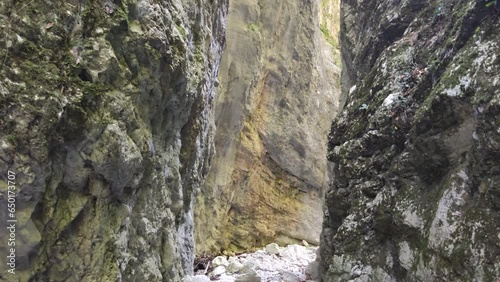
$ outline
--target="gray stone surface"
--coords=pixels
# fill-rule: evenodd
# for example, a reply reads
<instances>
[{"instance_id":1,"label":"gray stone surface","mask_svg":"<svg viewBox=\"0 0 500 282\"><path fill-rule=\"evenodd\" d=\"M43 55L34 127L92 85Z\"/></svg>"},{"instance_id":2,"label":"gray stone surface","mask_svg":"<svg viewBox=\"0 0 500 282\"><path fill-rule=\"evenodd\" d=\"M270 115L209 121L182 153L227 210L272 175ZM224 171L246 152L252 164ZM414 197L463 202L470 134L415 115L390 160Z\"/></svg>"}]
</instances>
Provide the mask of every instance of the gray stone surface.
<instances>
[{"instance_id":1,"label":"gray stone surface","mask_svg":"<svg viewBox=\"0 0 500 282\"><path fill-rule=\"evenodd\" d=\"M270 243L272 244L268 244L265 248L265 251L270 254L276 254L276 255L280 253L280 249L278 245L275 243Z\"/></svg>"},{"instance_id":2,"label":"gray stone surface","mask_svg":"<svg viewBox=\"0 0 500 282\"><path fill-rule=\"evenodd\" d=\"M333 164L333 180L326 195L325 214L320 250L321 274L323 281L473 281L497 281L500 277L500 221L499 188L500 110L500 63L498 53L500 42L498 4L486 5L488 1L429 1L407 0L403 1L344 1L342 5L341 42L343 60L342 87L347 100L345 107L333 124L329 139L329 159Z\"/></svg>"},{"instance_id":3,"label":"gray stone surface","mask_svg":"<svg viewBox=\"0 0 500 282\"><path fill-rule=\"evenodd\" d=\"M9 1L0 2L0 105L0 192L0 219L3 225L7 218L6 208L7 170L16 172L17 200L17 263L15 276L6 273L6 263L0 264L0 276L7 281L180 281L184 274L192 272L193 251L193 196L207 172L212 153L214 86L225 36L226 1L185 0L163 1ZM5 242L8 235L5 228L0 228L0 241ZM0 254L7 254L7 244L0 244Z\"/></svg>"}]
</instances>

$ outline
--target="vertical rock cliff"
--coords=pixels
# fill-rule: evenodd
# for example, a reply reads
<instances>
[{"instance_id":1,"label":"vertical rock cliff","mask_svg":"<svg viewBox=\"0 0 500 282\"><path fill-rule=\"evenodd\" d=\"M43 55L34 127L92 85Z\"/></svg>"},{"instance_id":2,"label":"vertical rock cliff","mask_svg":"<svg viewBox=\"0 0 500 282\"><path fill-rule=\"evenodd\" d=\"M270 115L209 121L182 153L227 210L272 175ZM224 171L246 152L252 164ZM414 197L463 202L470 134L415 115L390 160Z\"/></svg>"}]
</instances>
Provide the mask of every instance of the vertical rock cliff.
<instances>
[{"instance_id":1,"label":"vertical rock cliff","mask_svg":"<svg viewBox=\"0 0 500 282\"><path fill-rule=\"evenodd\" d=\"M193 250L193 196L207 172L212 152L214 83L216 79L225 32L226 0L188 0L178 1L130 0L72 1L1 1L0 6L0 116L0 176L0 221L1 281L180 281L183 274L192 272ZM16 275L8 274L5 259L8 234L4 226L7 221L7 171L15 172L16 202Z\"/></svg>"},{"instance_id":2,"label":"vertical rock cliff","mask_svg":"<svg viewBox=\"0 0 500 282\"><path fill-rule=\"evenodd\" d=\"M215 143L217 154L196 205L196 237L198 253L227 251L238 252L262 246L272 241L284 244L302 239L318 244L322 217L322 196L329 179L327 164L325 158L328 129L338 106L338 89L337 84L339 73L335 58L336 27L331 21L339 7L339 1L325 2L295 0L289 1L237 0L229 2L227 45L221 64L219 94L217 98Z\"/></svg>"},{"instance_id":3,"label":"vertical rock cliff","mask_svg":"<svg viewBox=\"0 0 500 282\"><path fill-rule=\"evenodd\" d=\"M333 124L329 138L329 160L333 162L333 181L326 195L325 217L320 247L323 281L470 281L500 281L500 23L499 18L500 4L496 1L435 0L375 1L345 1L341 6L342 89L347 98L346 106Z\"/></svg>"}]
</instances>

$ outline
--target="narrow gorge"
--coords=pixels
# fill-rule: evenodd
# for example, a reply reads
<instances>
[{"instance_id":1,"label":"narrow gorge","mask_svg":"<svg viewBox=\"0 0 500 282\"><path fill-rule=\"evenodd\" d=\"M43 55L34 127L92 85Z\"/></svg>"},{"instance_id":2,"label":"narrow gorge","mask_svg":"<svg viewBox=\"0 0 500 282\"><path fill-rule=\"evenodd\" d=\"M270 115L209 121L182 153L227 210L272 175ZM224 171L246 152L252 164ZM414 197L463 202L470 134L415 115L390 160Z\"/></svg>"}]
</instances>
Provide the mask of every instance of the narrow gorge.
<instances>
[{"instance_id":1,"label":"narrow gorge","mask_svg":"<svg viewBox=\"0 0 500 282\"><path fill-rule=\"evenodd\" d=\"M496 0L288 0L278 1L256 0L0 0L0 276L0 281L31 282L73 281L252 282L419 282L500 282L500 3Z\"/></svg>"}]
</instances>

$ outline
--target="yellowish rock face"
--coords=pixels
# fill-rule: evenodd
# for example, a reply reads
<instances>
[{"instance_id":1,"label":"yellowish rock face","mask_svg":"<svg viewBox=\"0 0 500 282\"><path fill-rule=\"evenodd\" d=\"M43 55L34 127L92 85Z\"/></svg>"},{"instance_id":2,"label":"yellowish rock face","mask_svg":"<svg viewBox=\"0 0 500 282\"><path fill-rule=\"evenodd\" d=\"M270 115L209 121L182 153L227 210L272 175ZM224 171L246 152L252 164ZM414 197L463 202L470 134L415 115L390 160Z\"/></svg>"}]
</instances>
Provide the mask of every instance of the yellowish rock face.
<instances>
[{"instance_id":1,"label":"yellowish rock face","mask_svg":"<svg viewBox=\"0 0 500 282\"><path fill-rule=\"evenodd\" d=\"M237 0L230 3L228 22L227 40L219 75L220 82L216 110L216 158L212 161L210 172L195 205L195 232L197 253L239 252L263 246L272 241L285 244L305 240L314 244L319 243L322 219L322 197L329 180L326 156L326 136L339 104L338 80L340 71L337 46L338 18L338 1L319 3L306 3L302 1L288 1L282 2Z\"/></svg>"}]
</instances>

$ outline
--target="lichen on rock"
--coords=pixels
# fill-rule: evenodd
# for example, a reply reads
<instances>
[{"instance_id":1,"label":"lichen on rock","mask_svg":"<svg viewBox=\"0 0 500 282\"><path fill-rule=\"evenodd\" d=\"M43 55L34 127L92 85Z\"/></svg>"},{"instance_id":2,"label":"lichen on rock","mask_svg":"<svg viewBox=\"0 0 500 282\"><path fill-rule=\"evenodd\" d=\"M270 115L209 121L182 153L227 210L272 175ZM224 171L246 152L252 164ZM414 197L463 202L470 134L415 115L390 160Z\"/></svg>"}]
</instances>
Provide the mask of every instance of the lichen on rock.
<instances>
[{"instance_id":1,"label":"lichen on rock","mask_svg":"<svg viewBox=\"0 0 500 282\"><path fill-rule=\"evenodd\" d=\"M225 38L225 18L228 2L198 0L161 2L144 0L122 1L1 1L0 6L0 45L7 47L0 50L0 80L1 180L2 194L8 170L16 172L18 193L16 214L18 219L16 276L6 273L6 264L0 266L1 276L8 281L178 281L187 273L192 273L193 243L192 199L206 173L212 153L214 83ZM0 218L5 222L7 210L1 209ZM2 229L0 235L2 241L8 234ZM1 245L0 252L5 254L7 245ZM4 193L0 205L7 205Z\"/></svg>"},{"instance_id":2,"label":"lichen on rock","mask_svg":"<svg viewBox=\"0 0 500 282\"><path fill-rule=\"evenodd\" d=\"M329 138L329 158L334 164L333 181L327 193L321 247L321 271L323 281L344 281L355 278L361 281L496 281L500 276L500 237L498 194L493 187L497 187L499 136L498 125L499 70L498 49L500 42L497 8L487 7L485 1L410 1L359 2L345 1L342 5L341 44L343 60L342 86L347 99L345 108L333 124Z\"/></svg>"}]
</instances>

